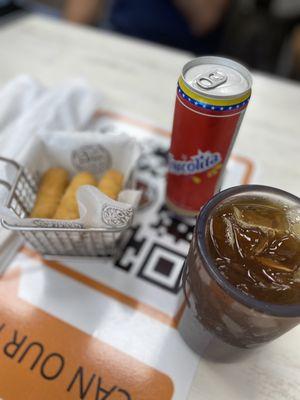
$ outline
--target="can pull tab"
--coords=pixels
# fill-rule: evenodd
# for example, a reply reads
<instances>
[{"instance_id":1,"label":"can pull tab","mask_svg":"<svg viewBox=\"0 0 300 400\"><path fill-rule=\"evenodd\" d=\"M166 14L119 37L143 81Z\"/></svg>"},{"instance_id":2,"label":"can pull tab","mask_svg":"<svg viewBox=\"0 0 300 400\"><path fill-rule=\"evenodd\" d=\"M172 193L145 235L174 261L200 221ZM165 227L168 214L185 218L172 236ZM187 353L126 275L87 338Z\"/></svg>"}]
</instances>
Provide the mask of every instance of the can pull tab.
<instances>
[{"instance_id":1,"label":"can pull tab","mask_svg":"<svg viewBox=\"0 0 300 400\"><path fill-rule=\"evenodd\" d=\"M202 88L207 90L215 88L224 83L227 81L227 76L224 72L217 70L210 72L207 74L200 75L196 80L196 84Z\"/></svg>"}]
</instances>

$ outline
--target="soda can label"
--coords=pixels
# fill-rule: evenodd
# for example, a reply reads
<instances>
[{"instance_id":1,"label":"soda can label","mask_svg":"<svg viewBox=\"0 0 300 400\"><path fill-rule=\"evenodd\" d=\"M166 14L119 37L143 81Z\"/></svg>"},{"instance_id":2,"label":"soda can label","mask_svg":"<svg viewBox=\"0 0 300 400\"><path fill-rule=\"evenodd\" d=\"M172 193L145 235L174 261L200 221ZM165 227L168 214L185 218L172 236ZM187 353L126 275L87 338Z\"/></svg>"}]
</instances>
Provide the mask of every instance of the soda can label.
<instances>
[{"instance_id":1,"label":"soda can label","mask_svg":"<svg viewBox=\"0 0 300 400\"><path fill-rule=\"evenodd\" d=\"M224 169L250 97L251 91L250 86L240 78L241 83L236 76L239 73L234 70L231 74L230 63L232 61L217 57L201 57L193 61L196 72L189 73L188 63L186 67L186 73L181 76L178 83L173 125L172 138L168 158L167 195L167 204L176 211L182 214L193 215L197 214L202 206L219 190ZM204 71L197 69L196 60L211 59L216 63L207 66L203 63L198 65L205 66ZM226 60L227 64L223 67L222 60ZM187 77L192 81L192 86Z\"/></svg>"}]
</instances>

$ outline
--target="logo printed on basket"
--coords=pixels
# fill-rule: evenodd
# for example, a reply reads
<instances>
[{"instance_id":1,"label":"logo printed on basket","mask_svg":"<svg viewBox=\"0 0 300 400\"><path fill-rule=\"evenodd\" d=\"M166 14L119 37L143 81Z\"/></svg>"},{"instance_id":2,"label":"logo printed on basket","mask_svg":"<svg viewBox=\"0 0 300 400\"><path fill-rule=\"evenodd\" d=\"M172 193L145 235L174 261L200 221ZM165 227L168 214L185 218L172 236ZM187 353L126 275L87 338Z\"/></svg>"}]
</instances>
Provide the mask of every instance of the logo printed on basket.
<instances>
[{"instance_id":1,"label":"logo printed on basket","mask_svg":"<svg viewBox=\"0 0 300 400\"><path fill-rule=\"evenodd\" d=\"M132 218L133 216L133 210L131 207L127 208L122 208L113 206L106 204L104 204L102 212L102 218L103 222L110 226L117 227L123 227L127 225Z\"/></svg>"},{"instance_id":2,"label":"logo printed on basket","mask_svg":"<svg viewBox=\"0 0 300 400\"><path fill-rule=\"evenodd\" d=\"M35 219L32 222L34 226L40 227L43 228L65 228L78 229L82 229L84 228L83 224L74 222L56 221L52 221Z\"/></svg>"},{"instance_id":3,"label":"logo printed on basket","mask_svg":"<svg viewBox=\"0 0 300 400\"><path fill-rule=\"evenodd\" d=\"M174 158L173 154L170 153L168 157L168 164L169 172L176 175L192 175L197 173L201 173L211 169L221 162L222 160L221 154L217 152L213 153L209 151L203 152L200 149L196 155L192 156L187 160L178 160Z\"/></svg>"}]
</instances>

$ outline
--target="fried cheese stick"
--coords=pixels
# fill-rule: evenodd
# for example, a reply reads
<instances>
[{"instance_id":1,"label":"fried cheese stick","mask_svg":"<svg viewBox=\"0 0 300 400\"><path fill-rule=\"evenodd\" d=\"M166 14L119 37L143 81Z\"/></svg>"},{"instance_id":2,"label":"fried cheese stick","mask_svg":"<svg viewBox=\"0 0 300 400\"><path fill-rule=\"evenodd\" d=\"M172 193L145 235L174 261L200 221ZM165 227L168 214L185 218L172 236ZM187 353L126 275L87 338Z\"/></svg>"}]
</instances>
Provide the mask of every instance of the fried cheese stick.
<instances>
[{"instance_id":1,"label":"fried cheese stick","mask_svg":"<svg viewBox=\"0 0 300 400\"><path fill-rule=\"evenodd\" d=\"M122 190L123 182L123 174L117 170L111 169L110 169L103 175L98 184L98 187L100 190L102 192L112 199L116 200L120 191Z\"/></svg>"},{"instance_id":2,"label":"fried cheese stick","mask_svg":"<svg viewBox=\"0 0 300 400\"><path fill-rule=\"evenodd\" d=\"M74 219L79 219L79 212L76 197L76 193L79 187L85 185L91 185L96 186L97 182L92 174L88 172L81 172L74 176L66 190L62 198L54 215L53 219L67 219L65 220Z\"/></svg>"},{"instance_id":3,"label":"fried cheese stick","mask_svg":"<svg viewBox=\"0 0 300 400\"><path fill-rule=\"evenodd\" d=\"M43 175L40 182L35 203L34 207L31 212L30 217L33 218L52 218L56 210L61 199L68 184L69 174L65 169L61 168L49 168Z\"/></svg>"}]
</instances>

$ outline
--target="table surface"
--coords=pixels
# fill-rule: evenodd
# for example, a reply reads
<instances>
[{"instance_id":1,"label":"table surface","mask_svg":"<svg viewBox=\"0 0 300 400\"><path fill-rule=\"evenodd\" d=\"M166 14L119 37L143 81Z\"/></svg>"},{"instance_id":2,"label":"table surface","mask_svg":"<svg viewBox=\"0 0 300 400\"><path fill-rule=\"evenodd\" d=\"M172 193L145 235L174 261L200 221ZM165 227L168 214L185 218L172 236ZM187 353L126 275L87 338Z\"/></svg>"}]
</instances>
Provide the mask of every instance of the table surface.
<instances>
[{"instance_id":1,"label":"table surface","mask_svg":"<svg viewBox=\"0 0 300 400\"><path fill-rule=\"evenodd\" d=\"M0 53L1 57L0 80L1 85L21 73L27 73L39 79L46 85L54 84L74 76L84 77L96 88L106 95L109 109L138 115L165 129L171 130L176 82L183 64L192 57L187 53L181 52L108 33L34 16L29 16L0 27ZM253 76L253 95L237 140L234 149L235 153L246 156L254 160L256 168L255 182L281 188L300 196L300 170L299 165L300 143L299 136L300 114L299 109L300 85L294 82L281 80L255 72ZM247 359L225 364L208 361L201 362L191 389L189 400L203 399L208 400L220 399L225 400L299 400L300 374L300 326L281 338L262 349L255 351Z\"/></svg>"}]
</instances>

